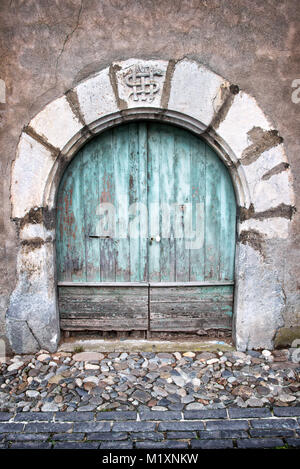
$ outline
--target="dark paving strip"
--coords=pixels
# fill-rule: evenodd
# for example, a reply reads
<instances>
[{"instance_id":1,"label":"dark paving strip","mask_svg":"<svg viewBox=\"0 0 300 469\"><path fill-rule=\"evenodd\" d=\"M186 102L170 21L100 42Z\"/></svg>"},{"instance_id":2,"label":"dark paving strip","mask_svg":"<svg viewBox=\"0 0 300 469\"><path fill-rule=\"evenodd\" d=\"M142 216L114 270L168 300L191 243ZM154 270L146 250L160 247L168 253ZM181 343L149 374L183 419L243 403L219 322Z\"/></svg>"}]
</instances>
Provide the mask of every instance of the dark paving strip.
<instances>
[{"instance_id":1,"label":"dark paving strip","mask_svg":"<svg viewBox=\"0 0 300 469\"><path fill-rule=\"evenodd\" d=\"M27 412L15 414L0 412L0 449L147 449L234 449L279 448L300 448L300 407L277 407L272 410L267 408L233 408L217 410L177 411L146 411L139 413L128 411L94 412Z\"/></svg>"}]
</instances>

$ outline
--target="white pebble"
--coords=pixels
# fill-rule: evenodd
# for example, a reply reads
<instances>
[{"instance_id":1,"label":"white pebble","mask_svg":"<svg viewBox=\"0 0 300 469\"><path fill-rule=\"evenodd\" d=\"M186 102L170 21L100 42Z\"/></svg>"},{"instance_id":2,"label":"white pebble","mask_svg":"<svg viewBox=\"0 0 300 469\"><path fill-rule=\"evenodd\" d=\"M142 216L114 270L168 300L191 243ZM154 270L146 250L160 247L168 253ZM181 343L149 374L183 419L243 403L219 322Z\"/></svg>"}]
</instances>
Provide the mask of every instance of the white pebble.
<instances>
[{"instance_id":1,"label":"white pebble","mask_svg":"<svg viewBox=\"0 0 300 469\"><path fill-rule=\"evenodd\" d=\"M215 358L213 359L206 360L208 361L206 363L209 365L211 365L219 362L219 359Z\"/></svg>"},{"instance_id":2,"label":"white pebble","mask_svg":"<svg viewBox=\"0 0 300 469\"><path fill-rule=\"evenodd\" d=\"M95 370L99 369L99 366L97 365L92 364L88 363L85 364L85 369L90 370Z\"/></svg>"}]
</instances>

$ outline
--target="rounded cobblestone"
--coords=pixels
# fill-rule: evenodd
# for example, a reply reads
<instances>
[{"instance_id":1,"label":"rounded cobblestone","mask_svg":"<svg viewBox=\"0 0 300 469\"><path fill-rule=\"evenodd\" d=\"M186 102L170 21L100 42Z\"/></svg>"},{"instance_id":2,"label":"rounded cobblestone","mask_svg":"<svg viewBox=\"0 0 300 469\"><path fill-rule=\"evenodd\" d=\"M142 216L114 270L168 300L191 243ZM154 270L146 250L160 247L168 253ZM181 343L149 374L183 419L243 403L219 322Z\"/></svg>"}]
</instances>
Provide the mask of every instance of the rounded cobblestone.
<instances>
[{"instance_id":1,"label":"rounded cobblestone","mask_svg":"<svg viewBox=\"0 0 300 469\"><path fill-rule=\"evenodd\" d=\"M300 364L292 363L289 350L253 352L246 353L234 351L197 353L188 351L184 352L164 353L160 352L104 353L85 352L75 353L60 352L52 354L45 350L41 350L35 355L15 357L0 366L0 411L47 412L64 411L68 412L113 411L123 411L152 410L161 412L170 411L199 411L203 409L246 408L287 407L300 405Z\"/></svg>"}]
</instances>

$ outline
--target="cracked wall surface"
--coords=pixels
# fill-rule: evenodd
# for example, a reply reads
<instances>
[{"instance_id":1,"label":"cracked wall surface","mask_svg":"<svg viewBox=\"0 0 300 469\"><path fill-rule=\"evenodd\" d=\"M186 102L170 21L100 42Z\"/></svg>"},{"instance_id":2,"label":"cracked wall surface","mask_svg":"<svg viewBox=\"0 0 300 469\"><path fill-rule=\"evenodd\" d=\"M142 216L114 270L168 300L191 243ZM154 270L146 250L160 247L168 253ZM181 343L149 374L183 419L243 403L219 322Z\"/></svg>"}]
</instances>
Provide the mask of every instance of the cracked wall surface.
<instances>
[{"instance_id":1,"label":"cracked wall surface","mask_svg":"<svg viewBox=\"0 0 300 469\"><path fill-rule=\"evenodd\" d=\"M131 57L165 61L170 79L176 81L175 67L179 62L184 75L184 59L191 59L206 66L236 86L230 91L225 87L220 96L215 95L215 109L222 109L213 125L225 137L232 129L236 119L242 121L242 117L234 114L234 107L240 96L239 89L254 97L271 121L271 128L255 127L249 130L247 150L242 156L253 170L253 190L257 197L255 213L264 214L269 210L264 204L264 191L269 190L271 197L275 179L282 182L289 168L293 177L296 212L287 202L277 205L277 213L284 213L285 217L279 221L273 211L273 230L288 230L288 236L272 240L270 236L270 226L261 215L249 216L250 206L244 223L243 246L250 246L253 266L261 249L273 265L282 291L273 290L281 316L277 321L278 326L288 328L299 325L299 277L300 256L299 251L299 137L300 133L299 106L291 101L292 81L299 76L300 53L299 49L300 9L298 0L270 1L264 5L258 0L237 2L165 0L158 2L117 1L74 1L55 2L43 0L25 2L4 0L1 5L1 65L0 78L6 82L7 103L0 105L1 158L0 167L2 178L0 229L1 238L0 321L0 336L7 336L4 319L12 292L16 291L17 247L20 237L20 227L12 220L12 216L22 219L27 213L12 215L10 193L11 172L22 129L48 104L67 93L57 104L56 115L71 107L70 135L78 129L84 131L83 122L88 125L87 115L78 111L79 98L71 92L80 82L84 89L84 80L103 69L102 86L110 86L110 76L105 74L104 69L112 63L116 64ZM65 132L59 133L49 128L46 137L50 147L45 149L44 169L35 167L34 158L28 171L41 171L41 179L47 165L51 165L58 147L65 143ZM274 165L273 142L279 148L284 144L286 159ZM97 112L94 103L97 98L97 75L94 80L94 100L86 108L91 119L96 119L92 112ZM167 84L164 90L164 106L172 107L175 98ZM184 78L188 97L193 102L193 82L190 75ZM119 92L120 103L114 103L109 95L101 105L104 114L106 109L123 102ZM44 326L41 321L40 337L33 337L28 323L28 339L33 343L43 339ZM37 145L35 135L28 130L28 138L24 145ZM198 113L208 116L209 123L212 117L199 105L195 117L203 119ZM47 230L40 234L36 225L34 238L47 239ZM254 233L263 233L270 238L267 243ZM264 307L271 305L272 299L266 292L261 292L268 300ZM258 172L263 185L255 183ZM266 282L272 290L272 280L266 277ZM238 138L234 152L239 153ZM260 164L262 151L265 164ZM35 132L41 129L36 121ZM34 197L40 197L36 187ZM24 242L22 249L29 248ZM225 124L231 120L231 127ZM50 293L45 291L42 298ZM37 245L35 251L42 248ZM30 315L30 303L27 307ZM270 133L275 128L277 133Z\"/></svg>"}]
</instances>

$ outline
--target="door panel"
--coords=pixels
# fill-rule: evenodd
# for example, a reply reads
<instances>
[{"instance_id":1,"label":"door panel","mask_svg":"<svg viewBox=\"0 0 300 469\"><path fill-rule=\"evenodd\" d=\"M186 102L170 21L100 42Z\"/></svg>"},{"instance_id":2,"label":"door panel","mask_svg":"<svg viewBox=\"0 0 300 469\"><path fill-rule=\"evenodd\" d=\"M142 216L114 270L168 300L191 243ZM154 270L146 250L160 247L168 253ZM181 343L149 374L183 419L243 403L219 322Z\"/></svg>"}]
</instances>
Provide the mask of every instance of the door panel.
<instances>
[{"instance_id":1,"label":"door panel","mask_svg":"<svg viewBox=\"0 0 300 469\"><path fill-rule=\"evenodd\" d=\"M148 286L114 286L116 285L97 287L99 286L82 286L73 284L72 286L61 286L59 289L59 302L61 321L61 328L67 330L121 330L125 331L129 330L147 330L148 326Z\"/></svg>"},{"instance_id":2,"label":"door panel","mask_svg":"<svg viewBox=\"0 0 300 469\"><path fill-rule=\"evenodd\" d=\"M208 323L214 327L230 327L230 317L232 313L235 237L236 202L231 180L227 169L212 149L196 136L182 129L164 124L139 122L117 127L101 134L83 147L67 168L60 185L57 203L57 259L59 290L59 305L62 318L62 328L95 328L111 327L115 330L137 327L142 330L150 325L152 330L194 329ZM146 306L132 302L132 298L123 290L123 303L120 303L120 290L118 286L103 290L106 282L138 282L144 288L140 291L144 302L146 290L150 296ZM176 290L177 298L175 302L172 287L160 290L151 285L156 282L170 282ZM90 282L99 286L95 297L91 296ZM134 307L138 318L135 327L132 315ZM72 288L72 296L66 296L66 287ZM76 309L67 307L69 301ZM190 300L194 294L198 299ZM164 296L169 300L162 302Z\"/></svg>"},{"instance_id":3,"label":"door panel","mask_svg":"<svg viewBox=\"0 0 300 469\"><path fill-rule=\"evenodd\" d=\"M150 286L149 296L151 320L151 330L156 331L189 332L194 332L200 329L231 329L233 298L233 285L200 286L184 285L171 286L172 284L166 287L158 286Z\"/></svg>"}]
</instances>

